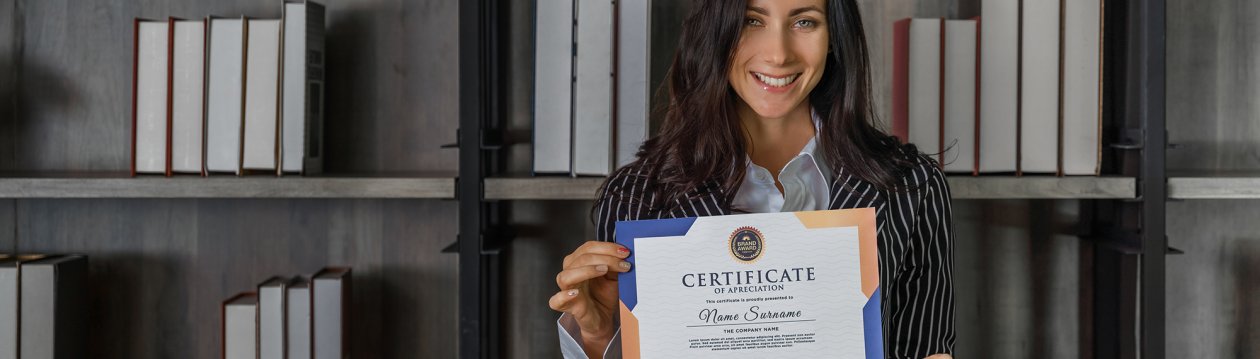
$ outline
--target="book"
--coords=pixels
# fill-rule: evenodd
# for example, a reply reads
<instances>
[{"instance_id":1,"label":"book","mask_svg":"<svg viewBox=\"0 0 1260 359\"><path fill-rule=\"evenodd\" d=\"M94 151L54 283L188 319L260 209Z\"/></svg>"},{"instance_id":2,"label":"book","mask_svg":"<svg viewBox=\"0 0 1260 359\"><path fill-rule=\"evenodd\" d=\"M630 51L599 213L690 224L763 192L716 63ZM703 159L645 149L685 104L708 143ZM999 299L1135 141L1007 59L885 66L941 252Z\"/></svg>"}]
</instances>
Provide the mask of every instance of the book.
<instances>
[{"instance_id":1,"label":"book","mask_svg":"<svg viewBox=\"0 0 1260 359\"><path fill-rule=\"evenodd\" d=\"M241 136L244 106L245 18L217 18L211 17L209 21L209 48L207 74L205 161L207 172L225 172L241 174Z\"/></svg>"},{"instance_id":2,"label":"book","mask_svg":"<svg viewBox=\"0 0 1260 359\"><path fill-rule=\"evenodd\" d=\"M256 170L274 173L277 168L277 160L279 152L278 137L280 114L279 100L280 96L280 63L281 19L249 19L246 28L245 98L244 103L244 125L242 155L242 170Z\"/></svg>"},{"instance_id":3,"label":"book","mask_svg":"<svg viewBox=\"0 0 1260 359\"><path fill-rule=\"evenodd\" d=\"M1022 11L1020 95L1020 106L1019 173L1058 173L1059 125L1060 22L1060 0L1023 0Z\"/></svg>"},{"instance_id":4,"label":"book","mask_svg":"<svg viewBox=\"0 0 1260 359\"><path fill-rule=\"evenodd\" d=\"M909 142L915 144L921 152L939 158L941 151L941 125L943 120L942 101L943 72L942 41L945 22L941 19L912 19L909 28L908 90L907 133Z\"/></svg>"},{"instance_id":5,"label":"book","mask_svg":"<svg viewBox=\"0 0 1260 359\"><path fill-rule=\"evenodd\" d=\"M44 255L30 255L20 256L0 255L0 359L17 359L19 343L19 320L20 310L19 306L20 280L20 268L23 263L44 258Z\"/></svg>"},{"instance_id":6,"label":"book","mask_svg":"<svg viewBox=\"0 0 1260 359\"><path fill-rule=\"evenodd\" d=\"M249 292L239 294L229 299L222 304L221 313L223 324L222 338L223 342L223 358L228 359L250 359L258 357L257 327L258 297L256 293Z\"/></svg>"},{"instance_id":7,"label":"book","mask_svg":"<svg viewBox=\"0 0 1260 359\"><path fill-rule=\"evenodd\" d=\"M945 150L943 164L946 172L975 174L977 170L976 163L976 135L978 124L976 102L978 97L977 78L978 51L977 53L978 31L976 20L945 20L944 65L943 79L944 83L944 123L942 127L943 139L942 146Z\"/></svg>"},{"instance_id":8,"label":"book","mask_svg":"<svg viewBox=\"0 0 1260 359\"><path fill-rule=\"evenodd\" d=\"M652 0L623 0L618 3L616 41L616 117L616 167L624 166L634 161L639 148L648 137L648 127L651 93L649 87L651 48L650 34Z\"/></svg>"},{"instance_id":9,"label":"book","mask_svg":"<svg viewBox=\"0 0 1260 359\"><path fill-rule=\"evenodd\" d=\"M18 296L19 290L18 283L18 262L6 256L0 259L0 359L17 359L18 339Z\"/></svg>"},{"instance_id":10,"label":"book","mask_svg":"<svg viewBox=\"0 0 1260 359\"><path fill-rule=\"evenodd\" d=\"M893 22L893 61L891 102L892 106L891 112L891 121L892 133L902 143L910 143L908 130L909 122L909 74L910 42L910 25L913 19L907 18Z\"/></svg>"},{"instance_id":11,"label":"book","mask_svg":"<svg viewBox=\"0 0 1260 359\"><path fill-rule=\"evenodd\" d=\"M347 267L324 268L312 277L312 292L314 357L318 359L340 359L349 357L349 339L346 333L349 327L350 313L348 309L351 303L351 269Z\"/></svg>"},{"instance_id":12,"label":"book","mask_svg":"<svg viewBox=\"0 0 1260 359\"><path fill-rule=\"evenodd\" d=\"M169 21L159 21L135 19L135 31L133 107L133 140L131 174L161 174L170 175L169 143L170 139L170 83L171 79L170 66L171 55L172 25Z\"/></svg>"},{"instance_id":13,"label":"book","mask_svg":"<svg viewBox=\"0 0 1260 359\"><path fill-rule=\"evenodd\" d=\"M289 279L278 277L272 277L257 287L258 299L258 333L259 359L285 359L287 345L286 340L287 287L289 283Z\"/></svg>"},{"instance_id":14,"label":"book","mask_svg":"<svg viewBox=\"0 0 1260 359\"><path fill-rule=\"evenodd\" d=\"M79 255L49 256L23 263L20 268L19 358L86 358L87 302L87 257Z\"/></svg>"},{"instance_id":15,"label":"book","mask_svg":"<svg viewBox=\"0 0 1260 359\"><path fill-rule=\"evenodd\" d=\"M535 5L536 26L535 31L533 109L534 123L533 146L533 172L537 174L552 173L570 174L572 170L573 86L573 68L575 47L574 40L574 0L538 0Z\"/></svg>"},{"instance_id":16,"label":"book","mask_svg":"<svg viewBox=\"0 0 1260 359\"><path fill-rule=\"evenodd\" d=\"M1061 166L1064 175L1096 175L1100 174L1102 117L1101 112L1101 94L1103 30L1102 17L1105 2L1101 0L1065 0L1063 16L1063 76Z\"/></svg>"},{"instance_id":17,"label":"book","mask_svg":"<svg viewBox=\"0 0 1260 359\"><path fill-rule=\"evenodd\" d=\"M310 281L306 278L298 277L292 280L287 288L286 320L287 330L287 350L288 358L295 359L312 359L312 301Z\"/></svg>"},{"instance_id":18,"label":"book","mask_svg":"<svg viewBox=\"0 0 1260 359\"><path fill-rule=\"evenodd\" d=\"M1000 0L981 0L982 18L980 25L980 93L980 143L978 148L980 155L979 171L984 173L1005 172L1015 172L1017 167L1018 110L1019 23L1020 15L1018 1Z\"/></svg>"},{"instance_id":19,"label":"book","mask_svg":"<svg viewBox=\"0 0 1260 359\"><path fill-rule=\"evenodd\" d=\"M171 171L177 173L193 173L204 174L203 154L203 146L205 122L206 45L206 20L184 20L172 19L173 23L172 57L171 108Z\"/></svg>"},{"instance_id":20,"label":"book","mask_svg":"<svg viewBox=\"0 0 1260 359\"><path fill-rule=\"evenodd\" d=\"M614 3L610 0L577 1L576 52L572 146L573 176L587 175L604 176L611 174L613 159L613 79L614 74L613 59Z\"/></svg>"},{"instance_id":21,"label":"book","mask_svg":"<svg viewBox=\"0 0 1260 359\"><path fill-rule=\"evenodd\" d=\"M285 173L316 174L322 173L323 155L325 37L325 7L317 2L286 0L284 4L283 52L282 57L283 67L281 141L280 172Z\"/></svg>"}]
</instances>

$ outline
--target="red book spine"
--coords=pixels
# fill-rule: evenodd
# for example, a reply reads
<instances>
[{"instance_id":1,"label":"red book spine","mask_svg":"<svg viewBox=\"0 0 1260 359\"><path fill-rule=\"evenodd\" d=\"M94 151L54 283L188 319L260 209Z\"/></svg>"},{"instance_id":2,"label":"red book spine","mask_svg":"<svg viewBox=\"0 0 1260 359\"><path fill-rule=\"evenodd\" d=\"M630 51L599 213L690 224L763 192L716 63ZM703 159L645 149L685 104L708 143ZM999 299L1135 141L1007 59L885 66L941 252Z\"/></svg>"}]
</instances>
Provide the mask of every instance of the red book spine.
<instances>
[{"instance_id":1,"label":"red book spine","mask_svg":"<svg viewBox=\"0 0 1260 359\"><path fill-rule=\"evenodd\" d=\"M903 143L908 143L908 102L909 78L908 74L909 60L909 35L911 19L903 19L894 23L894 36L892 88L892 133Z\"/></svg>"}]
</instances>

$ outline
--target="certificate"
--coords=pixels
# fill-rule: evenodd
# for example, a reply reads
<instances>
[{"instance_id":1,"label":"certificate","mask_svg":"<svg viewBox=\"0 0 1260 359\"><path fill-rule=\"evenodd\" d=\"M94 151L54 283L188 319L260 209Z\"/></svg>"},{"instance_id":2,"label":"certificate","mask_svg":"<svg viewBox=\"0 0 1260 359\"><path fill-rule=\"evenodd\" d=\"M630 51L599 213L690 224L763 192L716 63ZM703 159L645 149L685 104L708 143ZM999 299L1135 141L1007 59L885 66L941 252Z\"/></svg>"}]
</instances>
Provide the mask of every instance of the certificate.
<instances>
[{"instance_id":1,"label":"certificate","mask_svg":"<svg viewBox=\"0 0 1260 359\"><path fill-rule=\"evenodd\" d=\"M617 222L616 241L631 250L632 270L619 275L621 338L624 358L759 358L772 357L883 358L883 346L877 253L875 208L842 210L759 214Z\"/></svg>"}]
</instances>

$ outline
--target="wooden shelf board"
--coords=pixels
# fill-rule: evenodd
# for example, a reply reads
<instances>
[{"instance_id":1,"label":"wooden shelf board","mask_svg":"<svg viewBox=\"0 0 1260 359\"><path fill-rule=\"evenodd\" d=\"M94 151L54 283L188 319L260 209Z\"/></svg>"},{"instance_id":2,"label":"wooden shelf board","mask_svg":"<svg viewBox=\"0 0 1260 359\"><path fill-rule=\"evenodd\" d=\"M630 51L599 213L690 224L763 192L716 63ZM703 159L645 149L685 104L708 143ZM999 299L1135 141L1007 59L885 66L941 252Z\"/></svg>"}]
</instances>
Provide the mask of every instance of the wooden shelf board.
<instances>
[{"instance_id":1,"label":"wooden shelf board","mask_svg":"<svg viewBox=\"0 0 1260 359\"><path fill-rule=\"evenodd\" d=\"M954 199L1130 199L1136 197L1136 180L1130 177L990 177L952 176L948 178ZM565 177L524 177L520 178L486 178L485 197L491 200L594 200L597 189L604 179L600 177L569 178Z\"/></svg>"},{"instance_id":2,"label":"wooden shelf board","mask_svg":"<svg viewBox=\"0 0 1260 359\"><path fill-rule=\"evenodd\" d=\"M1242 175L1233 174L1227 175L1173 177L1168 178L1168 198L1173 199L1260 199L1260 175Z\"/></svg>"},{"instance_id":3,"label":"wooden shelf board","mask_svg":"<svg viewBox=\"0 0 1260 359\"><path fill-rule=\"evenodd\" d=\"M70 178L0 178L0 198L363 198L386 199L454 199L455 179L451 177L385 178L312 177L170 177L102 178L89 176Z\"/></svg>"}]
</instances>

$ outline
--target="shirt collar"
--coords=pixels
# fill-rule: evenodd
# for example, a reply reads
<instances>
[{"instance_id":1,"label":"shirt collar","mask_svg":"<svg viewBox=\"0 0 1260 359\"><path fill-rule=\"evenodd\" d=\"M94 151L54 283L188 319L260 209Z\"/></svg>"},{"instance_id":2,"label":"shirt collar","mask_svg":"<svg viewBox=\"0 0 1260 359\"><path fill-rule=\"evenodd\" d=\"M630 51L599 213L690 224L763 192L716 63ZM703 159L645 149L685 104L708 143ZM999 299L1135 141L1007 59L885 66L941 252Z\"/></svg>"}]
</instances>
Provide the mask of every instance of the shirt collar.
<instances>
[{"instance_id":1,"label":"shirt collar","mask_svg":"<svg viewBox=\"0 0 1260 359\"><path fill-rule=\"evenodd\" d=\"M811 116L815 129L815 134L804 146L801 150L798 156L805 155L814 161L815 165L819 170L828 184L832 182L834 175L827 163L825 158L825 154L818 145L818 138L821 131L821 127L822 121L816 110L811 108ZM750 173L753 165L751 158L746 155L746 164ZM777 169L767 169L773 171L777 171Z\"/></svg>"}]
</instances>

